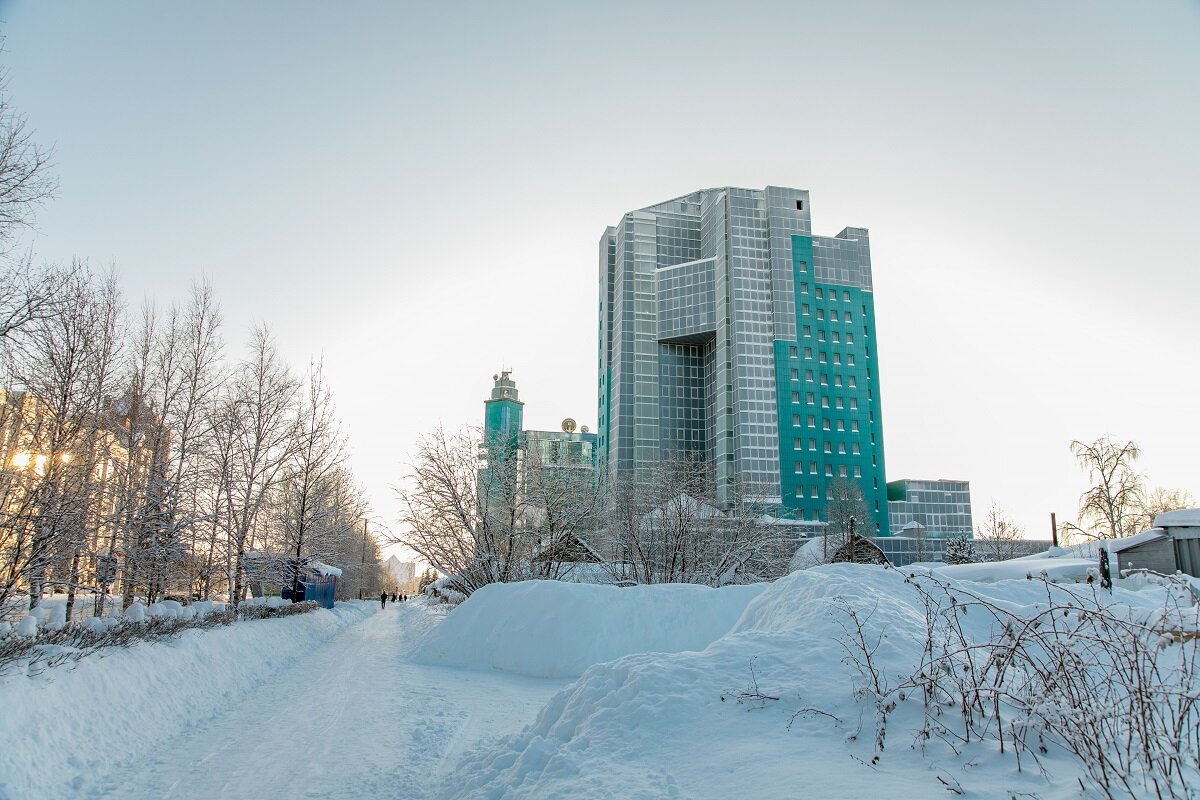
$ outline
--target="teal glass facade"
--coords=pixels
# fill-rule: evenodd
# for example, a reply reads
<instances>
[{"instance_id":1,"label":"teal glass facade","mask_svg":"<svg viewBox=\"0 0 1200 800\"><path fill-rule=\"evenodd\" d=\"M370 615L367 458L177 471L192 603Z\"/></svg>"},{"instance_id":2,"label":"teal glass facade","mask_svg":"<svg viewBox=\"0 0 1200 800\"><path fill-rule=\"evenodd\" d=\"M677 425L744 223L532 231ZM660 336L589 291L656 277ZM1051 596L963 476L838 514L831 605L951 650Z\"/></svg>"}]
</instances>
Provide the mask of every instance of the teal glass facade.
<instances>
[{"instance_id":1,"label":"teal glass facade","mask_svg":"<svg viewBox=\"0 0 1200 800\"><path fill-rule=\"evenodd\" d=\"M808 191L778 187L755 190L727 187L701 191L626 214L619 225L607 229L600 243L598 465L609 484L624 478L638 479L641 471L671 452L702 453L714 471L719 495L735 484L751 488L764 505L783 508L806 520L820 519L830 482L840 476L858 483L880 536L888 534L881 409L868 232L861 228L847 228L833 238L812 236Z\"/></svg>"}]
</instances>

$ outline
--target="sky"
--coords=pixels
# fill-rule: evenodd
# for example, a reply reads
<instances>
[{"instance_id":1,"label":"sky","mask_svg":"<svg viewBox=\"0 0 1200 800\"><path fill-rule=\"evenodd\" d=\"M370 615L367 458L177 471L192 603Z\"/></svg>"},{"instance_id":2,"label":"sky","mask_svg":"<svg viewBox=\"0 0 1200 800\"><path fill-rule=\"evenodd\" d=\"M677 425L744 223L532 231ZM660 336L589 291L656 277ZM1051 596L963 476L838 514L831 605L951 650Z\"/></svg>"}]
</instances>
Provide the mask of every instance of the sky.
<instances>
[{"instance_id":1,"label":"sky","mask_svg":"<svg viewBox=\"0 0 1200 800\"><path fill-rule=\"evenodd\" d=\"M350 442L352 468L369 494L379 526L397 530L394 487L402 484L418 437L436 428L480 424L493 373L511 367L530 428L556 430L564 416L596 426L598 238L626 212L705 187L782 185L810 190L814 233L831 236L848 225L870 229L887 477L969 479L977 523L994 501L1036 538L1049 538L1049 513L1072 521L1087 480L1068 450L1072 439L1135 440L1149 484L1200 492L1197 221L1200 217L1200 5L1195 2L807 2L675 3L121 2L6 0L0 4L8 98L54 153L59 195L42 209L30 245L41 259L117 265L130 303L183 301L192 282L207 275L223 304L229 353L238 355L254 323L265 322L296 369L322 356Z\"/></svg>"}]
</instances>

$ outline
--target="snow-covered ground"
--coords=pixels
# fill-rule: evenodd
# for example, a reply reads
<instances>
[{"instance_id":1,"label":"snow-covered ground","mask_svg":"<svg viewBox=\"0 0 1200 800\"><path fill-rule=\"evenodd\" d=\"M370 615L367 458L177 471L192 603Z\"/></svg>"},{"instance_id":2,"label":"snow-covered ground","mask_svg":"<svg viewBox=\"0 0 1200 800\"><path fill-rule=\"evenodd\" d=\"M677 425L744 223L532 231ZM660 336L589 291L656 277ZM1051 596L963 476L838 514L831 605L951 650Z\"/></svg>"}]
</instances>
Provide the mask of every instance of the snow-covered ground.
<instances>
[{"instance_id":1,"label":"snow-covered ground","mask_svg":"<svg viewBox=\"0 0 1200 800\"><path fill-rule=\"evenodd\" d=\"M877 752L875 709L855 693L863 678L846 661L844 611L853 608L880 643L876 652L885 680L894 681L920 660L926 623L921 600L907 576L932 573L835 564L797 572L772 584L714 590L691 586L617 588L542 582L487 587L453 610L418 601L380 608L374 603L340 604L335 610L187 633L175 641L142 645L32 677L17 673L0 678L0 798L230 798L263 797L386 798L514 798L949 797L947 785L978 798L1034 797L1053 800L1081 797L1078 764L1053 748L1043 758L1044 772L1000 754L994 742L971 742L957 755L939 741L922 743L916 733L921 713L911 699L892 711L884 751ZM1036 610L1055 589L1024 577L1009 580L1000 566L981 583L945 576L941 579L1019 614ZM1151 614L1166 598L1165 588L1141 580L1103 595L1103 602L1133 614ZM963 630L971 637L986 637L990 623L977 614Z\"/></svg>"}]
</instances>

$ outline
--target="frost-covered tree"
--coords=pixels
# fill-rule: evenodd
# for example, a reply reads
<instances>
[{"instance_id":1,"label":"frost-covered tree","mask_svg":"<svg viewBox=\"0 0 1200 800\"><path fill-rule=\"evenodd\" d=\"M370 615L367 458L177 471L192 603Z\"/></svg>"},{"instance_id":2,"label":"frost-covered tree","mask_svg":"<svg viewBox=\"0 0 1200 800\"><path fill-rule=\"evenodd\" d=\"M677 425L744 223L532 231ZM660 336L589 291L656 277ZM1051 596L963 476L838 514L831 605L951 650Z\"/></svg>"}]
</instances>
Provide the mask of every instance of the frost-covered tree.
<instances>
[{"instance_id":1,"label":"frost-covered tree","mask_svg":"<svg viewBox=\"0 0 1200 800\"><path fill-rule=\"evenodd\" d=\"M1133 464L1142 454L1136 442L1117 443L1106 435L1090 443L1074 440L1069 447L1093 484L1080 498L1078 531L1091 538L1118 538L1138 533L1141 522L1141 511L1145 504L1144 477L1135 471Z\"/></svg>"},{"instance_id":2,"label":"frost-covered tree","mask_svg":"<svg viewBox=\"0 0 1200 800\"><path fill-rule=\"evenodd\" d=\"M828 562L836 551L850 541L852 531L857 535L864 535L864 531L872 531L871 516L858 484L850 479L838 477L831 480L827 487L827 499L824 517L826 524L825 544L823 548L823 558Z\"/></svg>"},{"instance_id":3,"label":"frost-covered tree","mask_svg":"<svg viewBox=\"0 0 1200 800\"><path fill-rule=\"evenodd\" d=\"M947 564L967 564L976 562L973 542L965 536L957 536L947 539L945 545L944 559Z\"/></svg>"},{"instance_id":4,"label":"frost-covered tree","mask_svg":"<svg viewBox=\"0 0 1200 800\"><path fill-rule=\"evenodd\" d=\"M1024 528L1010 519L1005 511L995 503L992 503L982 522L977 526L975 542L978 546L978 551L986 561L1001 561L1017 557L1019 550L1019 542L1023 538Z\"/></svg>"}]
</instances>

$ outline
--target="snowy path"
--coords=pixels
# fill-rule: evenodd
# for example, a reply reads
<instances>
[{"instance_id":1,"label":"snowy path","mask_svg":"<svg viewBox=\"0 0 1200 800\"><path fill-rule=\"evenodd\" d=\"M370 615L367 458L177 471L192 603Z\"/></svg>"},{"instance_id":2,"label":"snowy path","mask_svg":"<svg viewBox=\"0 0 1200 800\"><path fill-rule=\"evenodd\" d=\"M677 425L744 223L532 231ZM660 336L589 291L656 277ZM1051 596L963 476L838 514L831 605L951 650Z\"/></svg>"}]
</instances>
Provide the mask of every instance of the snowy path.
<instances>
[{"instance_id":1,"label":"snowy path","mask_svg":"<svg viewBox=\"0 0 1200 800\"><path fill-rule=\"evenodd\" d=\"M395 604L336 635L302 662L285 669L246 702L193 725L187 733L172 740L147 744L149 756L100 776L78 796L93 798L246 798L250 797L419 798L441 773L454 767L462 753L483 739L521 729L566 681L538 680L500 673L483 673L410 663L415 636L429 625L428 612L415 605ZM141 739L140 732L130 732L130 739Z\"/></svg>"}]
</instances>

